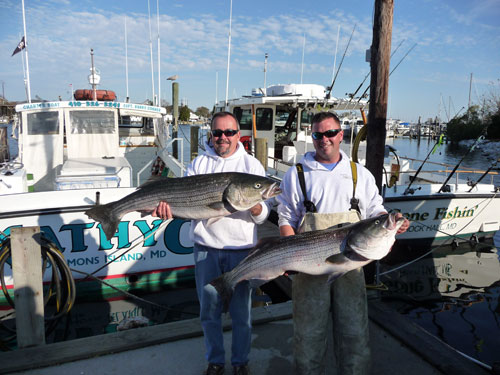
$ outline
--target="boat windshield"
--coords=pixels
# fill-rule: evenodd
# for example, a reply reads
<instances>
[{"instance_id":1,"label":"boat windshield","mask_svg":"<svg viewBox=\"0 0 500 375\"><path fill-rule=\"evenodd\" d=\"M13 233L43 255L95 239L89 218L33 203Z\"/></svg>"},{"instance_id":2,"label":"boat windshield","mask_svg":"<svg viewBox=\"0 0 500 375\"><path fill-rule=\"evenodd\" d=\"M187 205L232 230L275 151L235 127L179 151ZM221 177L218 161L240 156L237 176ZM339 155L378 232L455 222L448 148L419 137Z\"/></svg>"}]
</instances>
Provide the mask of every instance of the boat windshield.
<instances>
[{"instance_id":1,"label":"boat windshield","mask_svg":"<svg viewBox=\"0 0 500 375\"><path fill-rule=\"evenodd\" d=\"M32 113L27 115L27 130L29 135L42 135L59 134L59 113L56 111L51 111L49 112L44 112Z\"/></svg>"},{"instance_id":2,"label":"boat windshield","mask_svg":"<svg viewBox=\"0 0 500 375\"><path fill-rule=\"evenodd\" d=\"M70 112L71 130L72 134L112 134L115 132L114 113L109 111L74 111Z\"/></svg>"}]
</instances>

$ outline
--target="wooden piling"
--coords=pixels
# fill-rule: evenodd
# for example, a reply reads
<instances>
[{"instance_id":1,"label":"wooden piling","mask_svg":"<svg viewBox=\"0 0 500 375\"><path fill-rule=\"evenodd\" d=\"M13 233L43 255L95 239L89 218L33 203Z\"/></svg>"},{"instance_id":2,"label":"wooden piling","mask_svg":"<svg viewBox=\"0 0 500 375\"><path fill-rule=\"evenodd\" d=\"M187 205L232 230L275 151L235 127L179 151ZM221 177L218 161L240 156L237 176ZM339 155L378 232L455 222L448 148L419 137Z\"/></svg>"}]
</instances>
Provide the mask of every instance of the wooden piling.
<instances>
[{"instance_id":1,"label":"wooden piling","mask_svg":"<svg viewBox=\"0 0 500 375\"><path fill-rule=\"evenodd\" d=\"M178 132L178 125L179 111L178 106L179 90L179 86L178 82L172 82L172 101L173 121L172 134L172 138L177 138ZM172 151L173 157L177 159L179 155L178 154L178 144L175 140L172 146Z\"/></svg>"},{"instance_id":2,"label":"wooden piling","mask_svg":"<svg viewBox=\"0 0 500 375\"><path fill-rule=\"evenodd\" d=\"M9 160L9 152L7 136L7 127L5 126L1 126L0 129L0 163L5 162Z\"/></svg>"},{"instance_id":3,"label":"wooden piling","mask_svg":"<svg viewBox=\"0 0 500 375\"><path fill-rule=\"evenodd\" d=\"M255 154L256 158L260 161L266 171L267 171L267 162L268 156L267 143L267 139L263 138L255 138Z\"/></svg>"},{"instance_id":4,"label":"wooden piling","mask_svg":"<svg viewBox=\"0 0 500 375\"><path fill-rule=\"evenodd\" d=\"M199 127L197 126L191 126L190 131L190 152L191 160L193 160L198 155L199 133Z\"/></svg>"},{"instance_id":5,"label":"wooden piling","mask_svg":"<svg viewBox=\"0 0 500 375\"><path fill-rule=\"evenodd\" d=\"M12 265L14 284L14 291L16 314L16 321L17 343L20 349L34 346L45 345L44 310L41 257L40 234L40 226L30 227L11 228Z\"/></svg>"},{"instance_id":6,"label":"wooden piling","mask_svg":"<svg viewBox=\"0 0 500 375\"><path fill-rule=\"evenodd\" d=\"M389 79L390 57L391 46L394 0L375 0L375 7L373 33L370 64L371 69L370 100L368 118L367 148L366 154L371 156L367 159L366 166L372 173L375 177L376 183L381 192L386 134L386 125Z\"/></svg>"}]
</instances>

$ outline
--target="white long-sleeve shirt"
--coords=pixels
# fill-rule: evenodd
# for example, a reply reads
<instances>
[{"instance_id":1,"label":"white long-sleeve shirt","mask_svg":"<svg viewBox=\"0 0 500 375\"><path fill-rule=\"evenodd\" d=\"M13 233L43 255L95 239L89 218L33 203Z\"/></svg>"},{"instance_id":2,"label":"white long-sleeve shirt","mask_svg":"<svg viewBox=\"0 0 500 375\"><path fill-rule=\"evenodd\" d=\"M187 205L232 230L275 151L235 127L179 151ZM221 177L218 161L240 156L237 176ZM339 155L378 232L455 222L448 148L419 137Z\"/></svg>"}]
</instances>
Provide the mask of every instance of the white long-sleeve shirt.
<instances>
[{"instance_id":1,"label":"white long-sleeve shirt","mask_svg":"<svg viewBox=\"0 0 500 375\"><path fill-rule=\"evenodd\" d=\"M341 159L332 171L314 159L315 152L308 152L301 158L300 162L303 166L307 196L316 206L318 213L328 213L347 212L351 207L350 201L353 194L353 179L349 157L340 149ZM297 229L306 211L304 205L304 199L299 182L296 167L291 167L286 173L280 186L282 193L276 198L279 203L278 210L280 226L289 225ZM378 191L374 177L364 166L357 164L357 182L355 195L359 202L362 219L378 215L386 210L382 204L383 200Z\"/></svg>"},{"instance_id":2,"label":"white long-sleeve shirt","mask_svg":"<svg viewBox=\"0 0 500 375\"><path fill-rule=\"evenodd\" d=\"M192 241L201 245L207 246L219 249L243 249L253 247L257 242L257 235L256 224L261 224L266 220L270 212L271 202L263 202L261 215L256 216L252 216L249 210L245 211L239 211L213 222L208 225L206 220L192 220L190 235ZM194 159L187 169L186 176L202 174L225 172L240 172L258 175L265 176L265 170L258 160L246 152L243 145L239 142L235 153L227 158L223 158L216 154L213 148L210 144L206 143L206 152Z\"/></svg>"}]
</instances>

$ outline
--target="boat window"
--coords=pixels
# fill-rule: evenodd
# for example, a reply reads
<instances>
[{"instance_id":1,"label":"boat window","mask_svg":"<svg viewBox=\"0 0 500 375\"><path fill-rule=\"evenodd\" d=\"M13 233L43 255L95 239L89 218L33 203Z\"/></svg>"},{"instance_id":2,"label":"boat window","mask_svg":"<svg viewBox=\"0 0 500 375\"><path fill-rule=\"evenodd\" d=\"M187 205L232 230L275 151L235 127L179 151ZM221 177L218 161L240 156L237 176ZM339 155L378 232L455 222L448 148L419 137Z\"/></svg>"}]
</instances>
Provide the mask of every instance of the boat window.
<instances>
[{"instance_id":1,"label":"boat window","mask_svg":"<svg viewBox=\"0 0 500 375\"><path fill-rule=\"evenodd\" d=\"M256 124L257 130L272 130L273 112L271 108L257 108L256 113ZM240 107L235 107L233 112L240 124L240 128L243 130L252 130L252 114L251 109L243 109Z\"/></svg>"},{"instance_id":2,"label":"boat window","mask_svg":"<svg viewBox=\"0 0 500 375\"><path fill-rule=\"evenodd\" d=\"M72 125L71 128L72 134L111 134L115 133L114 113L110 111L76 111L70 112L70 120Z\"/></svg>"},{"instance_id":3,"label":"boat window","mask_svg":"<svg viewBox=\"0 0 500 375\"><path fill-rule=\"evenodd\" d=\"M120 116L119 122L119 126L122 127L141 128L143 125L143 117L139 116Z\"/></svg>"},{"instance_id":4,"label":"boat window","mask_svg":"<svg viewBox=\"0 0 500 375\"><path fill-rule=\"evenodd\" d=\"M32 113L27 115L28 127L28 135L40 135L59 134L59 112L55 111L46 112Z\"/></svg>"},{"instance_id":5,"label":"boat window","mask_svg":"<svg viewBox=\"0 0 500 375\"><path fill-rule=\"evenodd\" d=\"M302 128L306 127L310 127L313 115L312 113L305 110L302 110L301 113L301 126Z\"/></svg>"}]
</instances>

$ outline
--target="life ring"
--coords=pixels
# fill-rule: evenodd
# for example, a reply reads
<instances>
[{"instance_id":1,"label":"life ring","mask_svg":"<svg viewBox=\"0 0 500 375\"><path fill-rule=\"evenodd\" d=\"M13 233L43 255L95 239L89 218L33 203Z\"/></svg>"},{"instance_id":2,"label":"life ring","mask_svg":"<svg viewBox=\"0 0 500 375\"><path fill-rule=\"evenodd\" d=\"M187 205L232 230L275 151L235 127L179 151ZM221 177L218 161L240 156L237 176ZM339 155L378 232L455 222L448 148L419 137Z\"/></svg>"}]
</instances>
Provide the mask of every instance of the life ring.
<instances>
[{"instance_id":1,"label":"life ring","mask_svg":"<svg viewBox=\"0 0 500 375\"><path fill-rule=\"evenodd\" d=\"M247 152L251 152L251 144L252 146L251 136L242 136L240 139L240 140L244 147Z\"/></svg>"},{"instance_id":2,"label":"life ring","mask_svg":"<svg viewBox=\"0 0 500 375\"><path fill-rule=\"evenodd\" d=\"M74 96L75 100L94 100L94 91L90 89L79 89L74 92ZM116 100L116 95L114 91L108 90L96 90L96 99L99 101L112 101Z\"/></svg>"}]
</instances>

